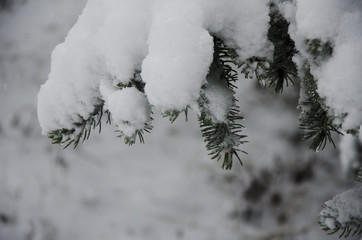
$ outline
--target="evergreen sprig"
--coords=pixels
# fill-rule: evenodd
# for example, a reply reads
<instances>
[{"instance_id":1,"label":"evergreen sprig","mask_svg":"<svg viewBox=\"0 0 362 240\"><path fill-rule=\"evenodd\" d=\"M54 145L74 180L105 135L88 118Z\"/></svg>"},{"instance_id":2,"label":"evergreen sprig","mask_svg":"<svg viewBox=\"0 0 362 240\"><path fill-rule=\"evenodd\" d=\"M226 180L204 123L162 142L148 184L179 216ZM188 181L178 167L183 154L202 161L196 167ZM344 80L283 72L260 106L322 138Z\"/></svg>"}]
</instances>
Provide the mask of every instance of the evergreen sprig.
<instances>
[{"instance_id":1,"label":"evergreen sprig","mask_svg":"<svg viewBox=\"0 0 362 240\"><path fill-rule=\"evenodd\" d=\"M209 155L212 155L212 159L220 160L223 156L223 161L222 168L228 170L232 168L233 156L236 156L242 166L241 160L238 154L239 149L238 148L239 145L246 142L242 139L246 138L246 135L242 135L241 132L244 126L237 122L244 119L240 114L238 106L234 105L230 108L226 118L226 122L218 122L214 120L208 111L204 110L205 106L208 101L204 94L200 93L199 105L202 110L200 115L198 119L202 134L206 143L206 147L208 151L210 151ZM241 151L245 154L247 152Z\"/></svg>"},{"instance_id":2,"label":"evergreen sprig","mask_svg":"<svg viewBox=\"0 0 362 240\"><path fill-rule=\"evenodd\" d=\"M181 113L184 113L185 117L185 121L188 121L188 111L190 107L188 105L187 107L181 110L174 109L170 109L163 112L162 115L164 117L168 117L170 122L173 123L178 117Z\"/></svg>"},{"instance_id":3,"label":"evergreen sprig","mask_svg":"<svg viewBox=\"0 0 362 240\"><path fill-rule=\"evenodd\" d=\"M143 129L138 129L130 136L125 135L121 130L115 130L120 134L116 137L124 138L124 143L128 145L132 145L136 143L137 138L138 138L140 143L143 144L144 144L144 139L143 135L146 131L146 133L150 133L153 128L152 124L151 123L153 120L153 118L151 117L149 122L144 123L144 125ZM131 125L131 123L127 121L123 121L123 124L130 125Z\"/></svg>"},{"instance_id":4,"label":"evergreen sprig","mask_svg":"<svg viewBox=\"0 0 362 240\"><path fill-rule=\"evenodd\" d=\"M265 74L267 70L270 66L270 61L269 61L264 57L258 57L254 56L254 57L249 58L242 62L239 66L241 68L241 72L244 76L244 77L248 79L252 79L256 78L263 87L266 85L266 78Z\"/></svg>"},{"instance_id":5,"label":"evergreen sprig","mask_svg":"<svg viewBox=\"0 0 362 240\"><path fill-rule=\"evenodd\" d=\"M307 48L307 52L312 56L313 62L314 65L318 66L324 61L330 57L333 53L333 47L331 43L329 42L323 42L319 39L306 39L304 42Z\"/></svg>"},{"instance_id":6,"label":"evergreen sprig","mask_svg":"<svg viewBox=\"0 0 362 240\"><path fill-rule=\"evenodd\" d=\"M238 146L246 141L242 140L247 136L240 134L244 126L237 122L244 119L243 118L240 113L239 107L236 104L237 100L234 96L236 87L235 83L238 79L238 72L232 68L238 65L237 58L238 56L235 50L226 46L220 38L214 36L214 57L213 62L210 68L210 75L217 73L218 75L218 81L222 82L226 87L230 89L233 95L232 100L232 105L230 109L226 109L227 115L225 121L217 121L213 116L208 107L209 101L203 91L207 88L209 83L205 85L201 91L200 96L198 101L200 112L198 119L202 134L206 143L206 147L213 159L219 160L223 158L222 168L227 170L232 168L233 159L234 155L239 161L241 165L242 163L238 153L239 151Z\"/></svg>"},{"instance_id":7,"label":"evergreen sprig","mask_svg":"<svg viewBox=\"0 0 362 240\"><path fill-rule=\"evenodd\" d=\"M66 128L54 130L48 133L47 137L51 139L53 144L61 144L61 145L65 144L64 148L66 148L73 143L75 149L78 146L79 142L83 142L87 139L89 139L90 134L92 130L94 130L97 126L99 129L99 133L101 130L101 122L103 114L103 108L104 102L100 100L100 103L94 106L94 110L86 120L81 116L79 115L80 121L74 123L74 128L70 129L66 129ZM105 113L109 116L106 118L110 119L109 111Z\"/></svg>"},{"instance_id":8,"label":"evergreen sprig","mask_svg":"<svg viewBox=\"0 0 362 240\"><path fill-rule=\"evenodd\" d=\"M221 81L225 81L228 87L233 91L238 87L234 84L238 79L238 72L232 68L235 67L239 67L241 63L238 60L238 55L235 49L227 46L221 38L214 36L214 56L213 63L211 67L210 71L221 68L220 79Z\"/></svg>"},{"instance_id":9,"label":"evergreen sprig","mask_svg":"<svg viewBox=\"0 0 362 240\"><path fill-rule=\"evenodd\" d=\"M120 82L120 83L117 84L117 87L121 90L124 88L134 87L139 91L143 93L145 93L144 88L145 88L145 84L142 79L141 76L141 71L139 70L135 70L135 71L132 78L131 78L129 82L125 83Z\"/></svg>"},{"instance_id":10,"label":"evergreen sprig","mask_svg":"<svg viewBox=\"0 0 362 240\"><path fill-rule=\"evenodd\" d=\"M299 108L301 109L301 113L299 119L299 128L305 130L304 139L313 139L311 145L310 143L310 148L315 151L319 151L320 149L324 149L328 141L332 144L334 148L336 147L334 142L332 138L332 132L342 135L337 126L333 122L334 118L328 114L328 110L324 102L325 100L320 97L317 91L317 84L316 80L311 73L310 64L306 61L303 66L302 71L303 72L302 81L303 88L302 89L306 97L306 99L300 103Z\"/></svg>"},{"instance_id":11,"label":"evergreen sprig","mask_svg":"<svg viewBox=\"0 0 362 240\"><path fill-rule=\"evenodd\" d=\"M292 59L297 52L294 42L291 38L288 32L289 23L286 20L280 13L274 3L271 3L270 10L270 25L267 36L269 41L274 45L273 59L270 63L269 67L266 71L264 77L269 83L269 87L272 87L276 93L280 93L283 91L284 85L294 84L293 79L295 77L297 77L297 69L295 64Z\"/></svg>"},{"instance_id":12,"label":"evergreen sprig","mask_svg":"<svg viewBox=\"0 0 362 240\"><path fill-rule=\"evenodd\" d=\"M362 219L360 218L356 218L352 217L346 222L342 222L344 223L339 222L336 216L338 216L338 210L335 209L325 204L321 205L324 209L335 213L336 215L329 214L323 215L324 220L325 219L329 219L334 221L333 226L334 224L334 228L332 229L324 222L326 221L319 221L319 225L321 226L323 230L327 232L331 235L341 231L339 237L343 237L341 236L347 237L351 234L353 236L362 234Z\"/></svg>"},{"instance_id":13,"label":"evergreen sprig","mask_svg":"<svg viewBox=\"0 0 362 240\"><path fill-rule=\"evenodd\" d=\"M264 57L253 56L240 63L241 73L244 74L245 78L256 78L263 87L268 84L268 86L273 88L276 93L281 93L285 86L294 85L293 79L297 77L297 68L292 59L297 52L295 45L288 32L289 23L286 20L280 13L277 7L274 3L270 3L270 18L269 27L267 35L268 39L274 46L274 50L272 59L268 59Z\"/></svg>"},{"instance_id":14,"label":"evergreen sprig","mask_svg":"<svg viewBox=\"0 0 362 240\"><path fill-rule=\"evenodd\" d=\"M141 129L136 129L134 133L130 136L124 134L124 132L120 130L115 130L120 134L116 137L122 138L123 136L125 144L130 145L136 144L137 136L141 144L145 143L144 142L144 138L143 135L146 131L146 133L150 133L153 128L152 124L153 118L151 117L150 116L150 120L144 123L144 127ZM123 83L121 82L117 84L117 87L121 90L125 88L129 88L133 87L135 88L139 91L143 93L145 93L145 83L142 79L140 70L135 70L133 77L132 77L128 83ZM122 124L127 125L132 125L132 123L128 121L123 121ZM151 114L152 116L152 111Z\"/></svg>"}]
</instances>

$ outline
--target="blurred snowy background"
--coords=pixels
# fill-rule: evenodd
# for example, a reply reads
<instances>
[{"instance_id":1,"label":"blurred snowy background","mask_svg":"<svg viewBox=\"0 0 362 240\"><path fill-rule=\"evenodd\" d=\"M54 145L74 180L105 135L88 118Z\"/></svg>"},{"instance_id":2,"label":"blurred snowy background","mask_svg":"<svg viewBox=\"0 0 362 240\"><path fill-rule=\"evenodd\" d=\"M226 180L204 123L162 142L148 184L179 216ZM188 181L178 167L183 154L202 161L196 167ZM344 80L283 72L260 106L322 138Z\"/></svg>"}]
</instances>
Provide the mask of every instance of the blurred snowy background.
<instances>
[{"instance_id":1,"label":"blurred snowy background","mask_svg":"<svg viewBox=\"0 0 362 240\"><path fill-rule=\"evenodd\" d=\"M290 239L311 240L338 239L338 235L332 237L319 229L318 216L322 203L342 191L353 187L354 182L347 179L341 168L338 151L330 148L320 153L314 153L308 150L308 144L301 142L301 133L298 129L298 113L296 109L299 86L290 87L288 91L278 96L268 89L262 89L252 80L239 81L239 103L246 119L245 124L249 142L244 149L250 154L242 156L244 166L234 165L233 171L222 171L219 162L210 161L204 146L195 116L191 116L187 123L180 117L172 126L167 119L156 117L154 132L145 136L147 144L128 147L115 137L114 128L103 124L102 134L94 132L89 141L75 149L69 148L64 150L41 135L36 112L36 100L40 85L46 81L49 70L51 52L58 43L62 42L84 7L86 0L18 0L11 6L0 9L0 240L100 240L128 239L249 240L277 240ZM0 6L5 6L6 1L0 0Z\"/></svg>"}]
</instances>

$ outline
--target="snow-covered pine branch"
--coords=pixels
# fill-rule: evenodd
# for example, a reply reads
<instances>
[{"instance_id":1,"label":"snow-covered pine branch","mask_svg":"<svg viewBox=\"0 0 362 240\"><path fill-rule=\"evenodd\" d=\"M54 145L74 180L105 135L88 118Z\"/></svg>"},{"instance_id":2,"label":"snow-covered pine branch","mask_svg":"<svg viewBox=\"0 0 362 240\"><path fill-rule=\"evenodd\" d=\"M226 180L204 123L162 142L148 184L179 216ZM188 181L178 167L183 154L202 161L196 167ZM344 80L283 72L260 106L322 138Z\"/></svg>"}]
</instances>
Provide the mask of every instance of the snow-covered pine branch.
<instances>
[{"instance_id":1,"label":"snow-covered pine branch","mask_svg":"<svg viewBox=\"0 0 362 240\"><path fill-rule=\"evenodd\" d=\"M323 204L323 209L320 214L320 224L325 231L329 231L331 233L335 233L341 230L340 236L348 237L351 233L352 236L362 234L362 187L357 189L352 189L337 195L331 200L328 201Z\"/></svg>"},{"instance_id":2,"label":"snow-covered pine branch","mask_svg":"<svg viewBox=\"0 0 362 240\"><path fill-rule=\"evenodd\" d=\"M362 60L362 2L352 0L293 0L286 1L208 0L111 0L107 1L89 0L83 12L63 43L59 44L52 54L51 70L48 81L41 88L38 98L38 114L42 132L52 138L54 143L75 144L89 137L90 131L99 124L101 116L108 116L116 126L127 143L133 144L138 136L143 141L142 133L151 131L152 111L158 109L172 121L182 112L194 111L201 117L208 113L208 118L227 125L231 123L227 113L240 114L234 93L237 83L232 82L232 87L222 88L223 74L216 75L212 69L217 49L214 39L220 39L226 48L233 52L232 57L223 66L230 69L236 82L243 75L248 78L255 76L263 85L272 86L276 92L281 93L284 87L303 78L300 105L301 111L301 128L306 130L306 138L313 138L311 149L320 150L328 140L333 143L332 132L353 134L361 139L362 135L359 131L362 121L362 85L361 81L362 69L358 65ZM227 154L236 153L244 135L240 133L242 125L238 122L234 126L236 137L227 142L233 144L220 151L223 141L209 143L222 135L214 135L206 139L211 154L220 153ZM241 116L232 120L242 120Z\"/></svg>"}]
</instances>

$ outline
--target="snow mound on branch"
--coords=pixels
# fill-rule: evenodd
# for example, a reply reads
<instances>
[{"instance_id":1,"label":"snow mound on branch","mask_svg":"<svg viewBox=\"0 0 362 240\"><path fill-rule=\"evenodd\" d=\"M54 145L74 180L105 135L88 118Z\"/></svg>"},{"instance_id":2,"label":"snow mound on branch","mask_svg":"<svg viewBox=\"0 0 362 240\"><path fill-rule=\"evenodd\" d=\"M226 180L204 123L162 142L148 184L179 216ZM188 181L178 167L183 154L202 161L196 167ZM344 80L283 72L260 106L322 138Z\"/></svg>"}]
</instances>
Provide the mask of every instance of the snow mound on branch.
<instances>
[{"instance_id":1,"label":"snow mound on branch","mask_svg":"<svg viewBox=\"0 0 362 240\"><path fill-rule=\"evenodd\" d=\"M117 125L119 130L126 136L130 137L139 129L143 129L146 122L150 121L151 108L146 97L143 93L139 91L135 88L125 88L121 90L115 88L110 85L105 81L101 81L100 89L103 97L105 100L105 108L109 110L112 114L112 118L113 122Z\"/></svg>"},{"instance_id":2,"label":"snow mound on branch","mask_svg":"<svg viewBox=\"0 0 362 240\"><path fill-rule=\"evenodd\" d=\"M343 228L349 225L356 224L362 220L362 201L361 203L362 195L362 188L357 189L353 189L337 195L331 200L325 202L325 208L320 214L320 221L331 229L335 229L337 227Z\"/></svg>"},{"instance_id":3,"label":"snow mound on branch","mask_svg":"<svg viewBox=\"0 0 362 240\"><path fill-rule=\"evenodd\" d=\"M61 128L71 129L79 119L87 119L93 111L96 104L109 101L100 92L101 78L116 87L118 83L127 84L135 71L141 69L141 76L146 84L145 93L150 104L162 110L171 109L181 110L189 106L195 106L212 61L213 53L213 43L211 35L215 34L223 38L228 45L237 48L242 60L254 55L269 56L271 47L266 38L269 18L267 2L262 0L249 1L231 0L224 1L212 0L110 0L106 1L96 0L89 0L83 12L63 43L56 48L52 55L51 71L48 80L42 87L38 96L38 115L43 134ZM127 94L127 103L139 103L138 95ZM112 104L107 104L109 112L118 116L118 112Z\"/></svg>"}]
</instances>

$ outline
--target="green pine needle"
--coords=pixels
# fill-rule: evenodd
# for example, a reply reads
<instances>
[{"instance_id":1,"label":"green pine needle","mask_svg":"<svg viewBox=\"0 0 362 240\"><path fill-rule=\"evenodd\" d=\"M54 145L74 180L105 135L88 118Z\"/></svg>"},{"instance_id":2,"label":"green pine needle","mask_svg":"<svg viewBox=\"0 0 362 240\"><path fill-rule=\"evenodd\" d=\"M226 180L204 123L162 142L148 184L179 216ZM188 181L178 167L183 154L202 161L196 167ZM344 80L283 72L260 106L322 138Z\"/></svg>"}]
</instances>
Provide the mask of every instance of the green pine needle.
<instances>
[{"instance_id":1,"label":"green pine needle","mask_svg":"<svg viewBox=\"0 0 362 240\"><path fill-rule=\"evenodd\" d=\"M184 113L185 117L185 121L188 121L188 109L191 107L187 106L186 108L182 110L170 109L163 112L162 115L164 117L168 117L170 122L173 123L174 123L174 122L178 117L181 113Z\"/></svg>"},{"instance_id":2,"label":"green pine needle","mask_svg":"<svg viewBox=\"0 0 362 240\"><path fill-rule=\"evenodd\" d=\"M303 78L302 81L304 93L307 98L302 102L300 104L299 108L302 110L299 119L300 123L299 128L305 130L304 139L312 139L312 143L310 144L310 148L315 151L319 151L320 149L324 149L327 143L330 142L335 149L335 144L332 138L332 132L343 135L333 123L333 118L328 114L328 110L325 106L324 101L319 95L317 91L317 84L315 79L313 75L311 74L310 69L308 62L305 62L302 70L303 74Z\"/></svg>"},{"instance_id":3,"label":"green pine needle","mask_svg":"<svg viewBox=\"0 0 362 240\"><path fill-rule=\"evenodd\" d=\"M47 136L52 142L52 144L57 144L64 145L64 148L66 148L72 144L76 148L80 142L84 142L85 140L89 139L91 131L98 127L100 133L101 129L101 122L103 114L103 108L104 102L100 100L100 104L95 105L94 110L86 120L80 116L81 121L74 123L74 128L70 129L59 129L49 132ZM109 112L106 112L108 119L110 119ZM77 132L77 134L73 133Z\"/></svg>"},{"instance_id":4,"label":"green pine needle","mask_svg":"<svg viewBox=\"0 0 362 240\"><path fill-rule=\"evenodd\" d=\"M152 124L151 126L151 121L153 121L153 119L152 117L150 121L145 123L143 129L138 129L130 136L126 136L122 131L118 130L115 131L119 133L120 134L116 137L123 137L124 139L124 143L128 145L132 145L136 143L137 138L138 138L140 143L143 144L145 143L143 135L146 131L146 133L150 133L153 128ZM129 122L125 121L124 124L130 124Z\"/></svg>"},{"instance_id":5,"label":"green pine needle","mask_svg":"<svg viewBox=\"0 0 362 240\"><path fill-rule=\"evenodd\" d=\"M336 216L329 215L325 215L322 217L326 218L333 219L335 227L332 229L325 224L325 223L320 221L319 224L322 228L322 230L326 231L330 235L334 234L340 231L339 239L343 236L346 238L351 235L351 236L360 235L362 234L362 219L357 219L352 217L348 222L343 222L343 224L339 222ZM332 208L329 206L325 204L322 205L323 208L336 213L337 210Z\"/></svg>"},{"instance_id":6,"label":"green pine needle","mask_svg":"<svg viewBox=\"0 0 362 240\"><path fill-rule=\"evenodd\" d=\"M238 154L239 150L239 145L246 142L244 139L246 136L241 134L241 130L245 127L238 122L244 119L240 114L239 108L236 104L237 101L233 95L232 100L233 104L227 111L227 116L224 122L216 121L210 112L208 107L209 101L203 92L207 88L207 84L202 88L198 102L200 110L200 114L198 119L202 134L206 143L206 147L212 157L210 158L218 160L223 159L222 168L228 170L232 168L233 163L233 159L235 156L242 165L241 159ZM210 74L214 71L219 73L219 81L223 82L225 86L232 90L234 96L236 87L235 83L238 79L238 73L233 68L234 66L238 66L237 57L238 57L235 50L226 46L220 38L214 36L214 60L212 66L210 69Z\"/></svg>"},{"instance_id":7,"label":"green pine needle","mask_svg":"<svg viewBox=\"0 0 362 240\"><path fill-rule=\"evenodd\" d=\"M267 69L264 77L269 83L269 87L272 87L276 93L282 93L284 86L293 85L293 78L297 76L297 69L295 64L292 59L295 54L297 53L294 42L291 38L288 32L289 24L286 20L280 13L276 6L272 3L270 7L270 26L268 30L268 39L274 46L273 60L272 60L268 69Z\"/></svg>"},{"instance_id":8,"label":"green pine needle","mask_svg":"<svg viewBox=\"0 0 362 240\"><path fill-rule=\"evenodd\" d=\"M121 82L117 84L117 87L122 90L124 88L134 87L139 91L143 93L144 93L145 84L142 79L141 76L141 71L136 69L133 76L128 83L123 83Z\"/></svg>"}]
</instances>

